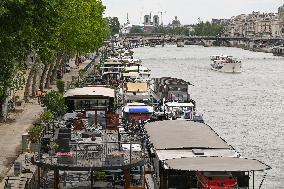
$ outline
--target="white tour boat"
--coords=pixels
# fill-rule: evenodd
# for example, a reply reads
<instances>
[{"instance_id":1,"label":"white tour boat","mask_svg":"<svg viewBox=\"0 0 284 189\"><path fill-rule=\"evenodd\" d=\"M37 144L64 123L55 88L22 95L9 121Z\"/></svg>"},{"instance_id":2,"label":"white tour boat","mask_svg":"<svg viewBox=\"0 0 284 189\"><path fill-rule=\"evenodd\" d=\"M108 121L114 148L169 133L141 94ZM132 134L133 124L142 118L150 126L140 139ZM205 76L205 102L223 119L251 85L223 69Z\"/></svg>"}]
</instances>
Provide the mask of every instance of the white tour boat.
<instances>
[{"instance_id":1,"label":"white tour boat","mask_svg":"<svg viewBox=\"0 0 284 189\"><path fill-rule=\"evenodd\" d=\"M211 59L212 63L210 64L213 70L228 73L241 73L242 71L241 61L238 60L233 58L232 56L222 55L213 55L215 56L211 56Z\"/></svg>"}]
</instances>

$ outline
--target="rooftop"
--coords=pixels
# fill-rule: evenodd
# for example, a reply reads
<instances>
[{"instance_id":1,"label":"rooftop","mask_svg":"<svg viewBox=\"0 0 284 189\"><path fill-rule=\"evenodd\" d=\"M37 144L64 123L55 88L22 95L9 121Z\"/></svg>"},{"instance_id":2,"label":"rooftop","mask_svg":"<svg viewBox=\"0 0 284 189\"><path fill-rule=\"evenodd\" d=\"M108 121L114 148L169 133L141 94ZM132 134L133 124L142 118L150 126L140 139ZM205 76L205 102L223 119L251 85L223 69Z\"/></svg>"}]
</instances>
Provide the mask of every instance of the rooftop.
<instances>
[{"instance_id":1,"label":"rooftop","mask_svg":"<svg viewBox=\"0 0 284 189\"><path fill-rule=\"evenodd\" d=\"M189 103L185 103L173 102L167 102L165 105L169 107L194 107L194 104L190 102Z\"/></svg>"},{"instance_id":2,"label":"rooftop","mask_svg":"<svg viewBox=\"0 0 284 189\"><path fill-rule=\"evenodd\" d=\"M127 91L130 92L144 92L148 91L148 84L146 83L134 83L128 82L126 88Z\"/></svg>"},{"instance_id":3,"label":"rooftop","mask_svg":"<svg viewBox=\"0 0 284 189\"><path fill-rule=\"evenodd\" d=\"M99 96L110 97L114 98L115 96L115 94L114 89L109 88L105 87L84 87L82 88L76 88L68 90L64 95L65 99L66 97L87 96Z\"/></svg>"},{"instance_id":4,"label":"rooftop","mask_svg":"<svg viewBox=\"0 0 284 189\"><path fill-rule=\"evenodd\" d=\"M231 147L219 136L214 132L210 126L200 123L190 121L178 120L169 120L165 121L159 121L145 124L145 128L156 150L169 149L231 149Z\"/></svg>"},{"instance_id":5,"label":"rooftop","mask_svg":"<svg viewBox=\"0 0 284 189\"><path fill-rule=\"evenodd\" d=\"M259 161L258 160L242 158L224 157L193 157L189 158L183 158L167 160L166 159L165 163L169 169L183 170L190 171L230 171L234 172L241 171L262 171L270 169L270 167Z\"/></svg>"}]
</instances>

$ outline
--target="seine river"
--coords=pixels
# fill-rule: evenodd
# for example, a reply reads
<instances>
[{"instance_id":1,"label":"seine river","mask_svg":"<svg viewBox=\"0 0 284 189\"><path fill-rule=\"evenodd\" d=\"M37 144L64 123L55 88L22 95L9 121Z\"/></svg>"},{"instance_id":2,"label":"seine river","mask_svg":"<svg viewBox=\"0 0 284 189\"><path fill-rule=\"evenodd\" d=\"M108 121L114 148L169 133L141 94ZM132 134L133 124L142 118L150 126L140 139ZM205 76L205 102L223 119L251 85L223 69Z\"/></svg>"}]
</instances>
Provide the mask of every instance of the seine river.
<instances>
[{"instance_id":1,"label":"seine river","mask_svg":"<svg viewBox=\"0 0 284 189\"><path fill-rule=\"evenodd\" d=\"M152 77L161 77L166 76L180 78L190 82L195 85L190 87L190 92L191 96L197 103L197 110L204 115L205 122L216 130L220 135L224 139L245 157L258 159L272 167L272 169L268 171L262 187L264 189L284 189L284 58L275 57L271 54L253 52L235 48L215 47L187 46L183 48L178 48L175 46L166 46L164 47L147 47L134 49L134 56L143 60L145 66L152 70ZM238 74L229 74L217 72L210 70L210 55L217 54L232 55L242 60L243 73ZM258 188L264 174L258 172L257 177L256 188Z\"/></svg>"}]
</instances>

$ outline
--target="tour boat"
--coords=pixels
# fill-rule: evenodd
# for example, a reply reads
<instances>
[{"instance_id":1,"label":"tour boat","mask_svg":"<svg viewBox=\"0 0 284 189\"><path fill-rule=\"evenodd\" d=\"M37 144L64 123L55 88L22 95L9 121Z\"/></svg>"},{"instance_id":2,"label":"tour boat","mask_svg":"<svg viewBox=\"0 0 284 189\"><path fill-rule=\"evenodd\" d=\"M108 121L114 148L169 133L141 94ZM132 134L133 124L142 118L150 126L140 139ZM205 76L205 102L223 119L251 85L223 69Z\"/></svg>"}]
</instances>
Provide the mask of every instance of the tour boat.
<instances>
[{"instance_id":1,"label":"tour boat","mask_svg":"<svg viewBox=\"0 0 284 189\"><path fill-rule=\"evenodd\" d=\"M241 73L241 61L238 60L233 58L232 56L222 55L215 55L210 57L212 62L211 64L212 70L228 73Z\"/></svg>"}]
</instances>

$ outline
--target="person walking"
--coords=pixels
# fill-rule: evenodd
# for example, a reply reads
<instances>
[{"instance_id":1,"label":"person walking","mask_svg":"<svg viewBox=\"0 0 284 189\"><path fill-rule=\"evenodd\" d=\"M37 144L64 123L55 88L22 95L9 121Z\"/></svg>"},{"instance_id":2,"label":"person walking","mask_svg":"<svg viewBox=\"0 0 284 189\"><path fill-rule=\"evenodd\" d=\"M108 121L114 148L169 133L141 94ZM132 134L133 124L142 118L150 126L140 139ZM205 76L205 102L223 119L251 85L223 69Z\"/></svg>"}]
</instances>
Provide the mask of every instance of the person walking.
<instances>
[{"instance_id":1,"label":"person walking","mask_svg":"<svg viewBox=\"0 0 284 189\"><path fill-rule=\"evenodd\" d=\"M42 89L38 89L36 92L36 95L38 99L38 103L41 104L41 98L43 95L42 91L40 90Z\"/></svg>"}]
</instances>

